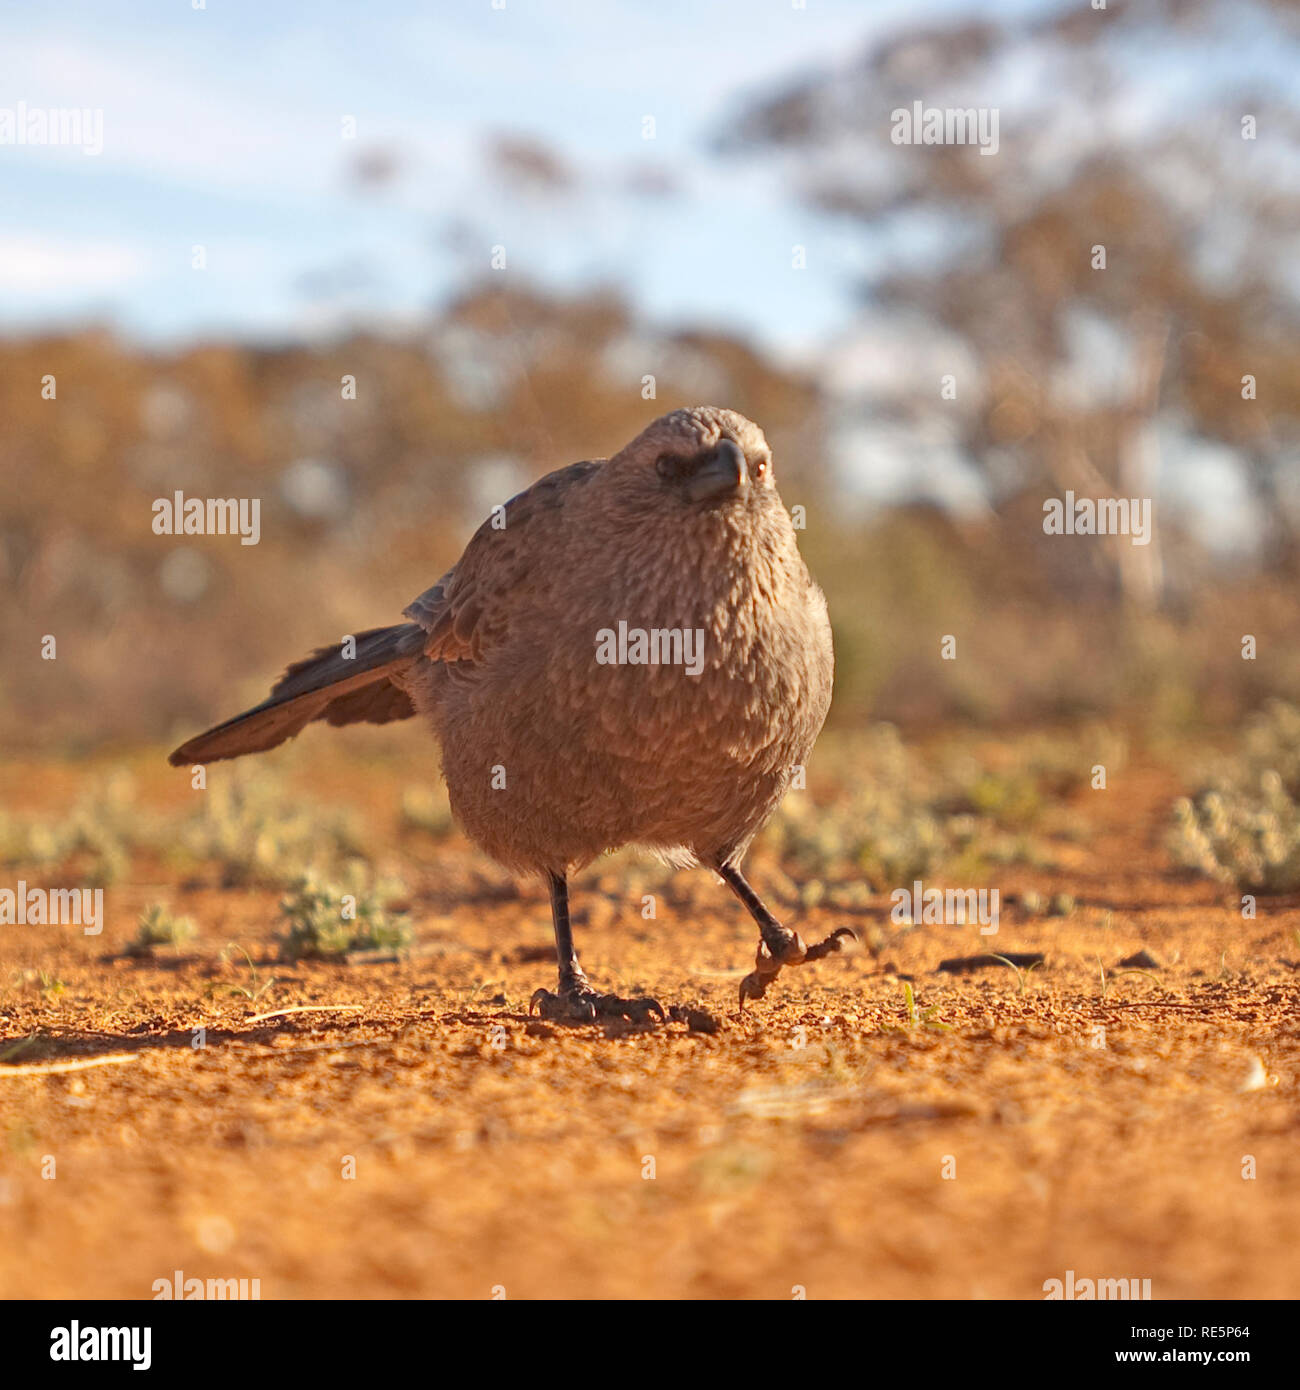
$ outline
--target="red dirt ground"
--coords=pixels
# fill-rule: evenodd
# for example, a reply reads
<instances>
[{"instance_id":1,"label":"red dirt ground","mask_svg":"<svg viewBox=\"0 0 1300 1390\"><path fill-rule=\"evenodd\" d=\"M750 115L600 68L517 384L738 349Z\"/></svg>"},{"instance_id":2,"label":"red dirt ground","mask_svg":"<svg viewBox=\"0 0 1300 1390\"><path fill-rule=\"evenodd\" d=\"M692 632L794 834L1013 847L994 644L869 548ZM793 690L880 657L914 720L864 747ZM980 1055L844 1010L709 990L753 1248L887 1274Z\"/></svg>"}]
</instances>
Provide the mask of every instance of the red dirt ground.
<instances>
[{"instance_id":1,"label":"red dirt ground","mask_svg":"<svg viewBox=\"0 0 1300 1390\"><path fill-rule=\"evenodd\" d=\"M1295 1296L1300 1202L1297 1019L1300 903L1261 900L1259 919L1247 922L1218 887L1174 875L1159 844L1178 780L1159 765L1137 762L1105 793L1075 798L1092 831L1049 872L1017 867L999 874L1003 892L1073 893L1080 907L1067 918L1023 917L1007 905L993 950L1046 952L1046 963L1023 979L1001 966L961 976L936 972L939 960L987 948L972 928L892 926L885 897L857 916L818 908L792 920L809 940L847 922L883 930L884 944L785 973L763 1002L736 1011L736 981L751 964L756 933L738 905L703 872L679 875L657 921L645 921L598 866L584 877L578 945L596 983L710 1009L720 1030L529 1027L528 997L553 981L548 912L539 887L512 894L501 875L455 837L441 847L414 911L419 949L407 960L361 965L278 962L273 945L279 893L183 885L171 869L140 865L108 891L107 930L93 939L68 928L7 926L0 933L0 1046L31 1037L0 1062L0 1296L149 1298L162 1277L258 1278L262 1297L580 1297L1041 1298L1049 1278L1150 1278L1154 1298ZM162 899L197 922L200 937L187 952L138 961L119 955L146 903ZM0 774L0 797L9 808L68 805L88 768L18 763ZM315 779L320 798L351 790L357 773L343 760ZM24 1074L20 1068L120 1054L130 1060L59 1074ZM1147 974L1099 976L1144 947L1161 963ZM157 805L175 804L185 793L161 771L144 788ZM251 1021L267 1011L329 1004L351 1008ZM257 1001L210 986L271 981ZM248 949L257 971L219 955L232 940ZM393 784L367 786L375 808L396 804ZM922 1017L910 1024L903 1003L909 981Z\"/></svg>"}]
</instances>

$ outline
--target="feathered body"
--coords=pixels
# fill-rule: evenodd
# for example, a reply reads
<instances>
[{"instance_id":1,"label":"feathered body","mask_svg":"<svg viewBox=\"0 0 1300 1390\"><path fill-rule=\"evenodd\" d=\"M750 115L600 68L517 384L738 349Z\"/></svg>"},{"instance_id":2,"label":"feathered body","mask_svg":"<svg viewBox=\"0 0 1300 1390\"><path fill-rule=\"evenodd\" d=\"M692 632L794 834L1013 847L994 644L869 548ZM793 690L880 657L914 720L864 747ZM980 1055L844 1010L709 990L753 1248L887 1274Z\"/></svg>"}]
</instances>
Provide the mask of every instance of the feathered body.
<instances>
[{"instance_id":1,"label":"feathered body","mask_svg":"<svg viewBox=\"0 0 1300 1390\"><path fill-rule=\"evenodd\" d=\"M527 493L505 512L505 531L480 530L465 554L495 574L505 561L512 582L483 601L476 581L464 580L479 623L489 630L476 660L416 662L402 678L418 710L429 717L439 737L453 811L468 833L494 857L513 869L573 869L624 843L646 845L679 862L739 857L784 794L795 766L805 763L827 713L832 685L831 639L825 601L803 564L792 523L774 488L756 488L723 506L666 508L656 478L618 457L600 466L579 465L543 479L564 501L554 506ZM621 621L630 630L703 633L699 674L680 664L599 664L599 633L617 630ZM454 573L443 589L454 608L460 586ZM509 544L518 552L507 561L500 551Z\"/></svg>"},{"instance_id":2,"label":"feathered body","mask_svg":"<svg viewBox=\"0 0 1300 1390\"><path fill-rule=\"evenodd\" d=\"M407 623L359 634L355 653L330 647L291 667L264 704L182 745L172 763L206 762L273 747L312 722L382 722L421 713L437 735L453 813L470 837L507 868L545 873L555 884L605 851L627 844L643 845L677 863L703 862L726 873L738 893L751 892L733 869L811 751L831 701L833 657L826 603L799 554L795 530L775 488L770 452L759 428L733 411L701 406L663 416L611 459L575 464L547 475L511 501L473 536L455 567L407 608ZM626 632L677 633L678 646L660 654L694 656L661 664L601 660L602 644L622 624ZM748 904L772 942L794 960L796 941L754 900Z\"/></svg>"}]
</instances>

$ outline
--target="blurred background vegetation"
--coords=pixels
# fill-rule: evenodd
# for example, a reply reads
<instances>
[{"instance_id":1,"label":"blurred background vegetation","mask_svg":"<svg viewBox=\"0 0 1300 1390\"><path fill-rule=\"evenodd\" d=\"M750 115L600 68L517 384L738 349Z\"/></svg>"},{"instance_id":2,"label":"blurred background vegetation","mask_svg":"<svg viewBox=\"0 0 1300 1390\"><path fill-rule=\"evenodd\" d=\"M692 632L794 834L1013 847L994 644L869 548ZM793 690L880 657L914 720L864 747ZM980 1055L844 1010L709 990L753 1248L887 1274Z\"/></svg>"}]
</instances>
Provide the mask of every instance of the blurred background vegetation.
<instances>
[{"instance_id":1,"label":"blurred background vegetation","mask_svg":"<svg viewBox=\"0 0 1300 1390\"><path fill-rule=\"evenodd\" d=\"M284 662L345 632L388 621L449 564L489 508L553 466L609 453L662 411L707 400L756 418L773 442L784 500L806 508L805 555L829 595L839 661L833 721L843 730L884 718L910 731L954 722L1000 728L1092 718L1163 736L1233 724L1272 697L1300 698L1300 200L1300 9L1293 3L1146 2L1085 5L950 6L862 26L864 39L835 58L750 80L739 74L723 111L690 133L692 165L601 162L534 129L476 131L478 172L527 234L559 225L562 239L614 207L690 226L702 187L761 179L785 220L772 238L770 275L744 287L755 304L792 293L791 227L801 227L841 302L833 330L785 343L778 324L727 326L724 314L664 309L632 283L637 243L578 277L490 266L494 219L471 203L420 212L442 286L394 320L339 292L339 278L366 284L364 265L306 277L295 288L311 331L210 331L150 337L87 301L72 316L27 317L0 339L0 652L0 745L10 752L158 745L260 696ZM1043 535L1042 502L1064 493L1155 498L1154 541ZM262 498L261 543L153 534L151 503L180 489L188 496ZM1000 151L890 143L892 109L926 105L1000 108ZM418 175L397 137L338 155L347 198L383 209ZM763 228L740 218L733 235L748 244ZM44 634L58 637L57 661L39 659ZM944 635L958 638L958 660L938 659ZM1242 635L1256 637L1257 659L1242 660Z\"/></svg>"}]
</instances>

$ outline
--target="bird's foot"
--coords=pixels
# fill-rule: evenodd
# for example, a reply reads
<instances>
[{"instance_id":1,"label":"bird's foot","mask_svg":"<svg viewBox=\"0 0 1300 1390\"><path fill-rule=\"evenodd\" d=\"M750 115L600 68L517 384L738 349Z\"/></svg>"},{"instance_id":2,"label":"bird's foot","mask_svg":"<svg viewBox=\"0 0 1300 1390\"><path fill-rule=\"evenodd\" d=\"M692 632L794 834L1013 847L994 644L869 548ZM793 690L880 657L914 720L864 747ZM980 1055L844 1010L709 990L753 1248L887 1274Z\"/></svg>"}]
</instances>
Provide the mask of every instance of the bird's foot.
<instances>
[{"instance_id":1,"label":"bird's foot","mask_svg":"<svg viewBox=\"0 0 1300 1390\"><path fill-rule=\"evenodd\" d=\"M857 935L850 927L840 927L822 941L810 947L806 946L797 932L783 931L778 938L774 933L771 942L761 940L756 955L755 969L740 982L739 1003L742 1010L748 999L761 999L769 986L783 967L811 962L841 950L845 939L858 940Z\"/></svg>"},{"instance_id":2,"label":"bird's foot","mask_svg":"<svg viewBox=\"0 0 1300 1390\"><path fill-rule=\"evenodd\" d=\"M657 1014L660 1021L666 1021L665 1011L656 999L645 997L625 998L612 994L600 994L584 980L572 985L562 985L558 994L539 988L530 999L529 1013L537 1012L543 1020L572 1025L621 1020L636 1024L644 1024Z\"/></svg>"}]
</instances>

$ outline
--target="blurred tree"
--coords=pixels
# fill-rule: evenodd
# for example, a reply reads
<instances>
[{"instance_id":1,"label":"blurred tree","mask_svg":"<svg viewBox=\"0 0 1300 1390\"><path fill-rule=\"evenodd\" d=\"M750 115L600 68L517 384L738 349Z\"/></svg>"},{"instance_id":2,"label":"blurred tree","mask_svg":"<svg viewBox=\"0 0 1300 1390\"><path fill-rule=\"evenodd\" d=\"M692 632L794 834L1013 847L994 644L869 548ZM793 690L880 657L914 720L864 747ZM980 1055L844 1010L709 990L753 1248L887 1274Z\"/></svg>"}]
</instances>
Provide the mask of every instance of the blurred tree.
<instances>
[{"instance_id":1,"label":"blurred tree","mask_svg":"<svg viewBox=\"0 0 1300 1390\"><path fill-rule=\"evenodd\" d=\"M1256 505L1264 564L1300 576L1300 278L1300 113L1295 102L1300 30L1296 3L1245 4L1221 0L1148 0L1007 22L943 22L878 41L848 66L757 99L721 133L720 149L781 159L799 197L864 233L870 273L861 292L873 315L910 316L947 348L963 349L958 406L945 407L929 371L842 392L842 417L916 423L940 418L999 514L1032 510L1016 502L1071 488L1081 495L1150 496L1181 458L1160 440L1199 438L1229 445ZM1059 547L1039 558L1063 588L1095 597L1099 587L1148 608L1163 589L1160 547L1116 543L1108 549ZM894 111L925 108L996 109L997 153L960 144L893 144Z\"/></svg>"}]
</instances>

